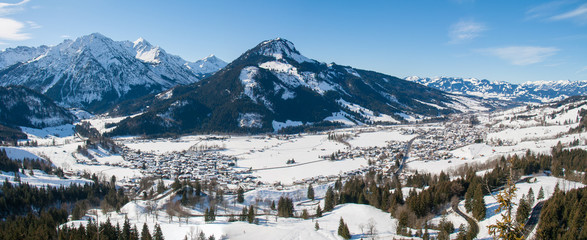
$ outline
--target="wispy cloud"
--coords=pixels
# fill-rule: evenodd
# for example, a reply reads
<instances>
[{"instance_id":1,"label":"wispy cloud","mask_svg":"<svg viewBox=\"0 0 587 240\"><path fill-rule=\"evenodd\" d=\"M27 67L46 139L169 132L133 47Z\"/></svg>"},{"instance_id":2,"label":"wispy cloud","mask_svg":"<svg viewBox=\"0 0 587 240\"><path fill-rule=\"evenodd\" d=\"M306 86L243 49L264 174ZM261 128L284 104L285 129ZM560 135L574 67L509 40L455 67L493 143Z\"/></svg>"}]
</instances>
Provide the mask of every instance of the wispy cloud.
<instances>
[{"instance_id":1,"label":"wispy cloud","mask_svg":"<svg viewBox=\"0 0 587 240\"><path fill-rule=\"evenodd\" d=\"M71 36L69 35L62 35L59 37L67 39L71 38Z\"/></svg>"},{"instance_id":2,"label":"wispy cloud","mask_svg":"<svg viewBox=\"0 0 587 240\"><path fill-rule=\"evenodd\" d=\"M14 19L10 18L0 17L0 40L16 41L29 39L30 37L28 33L23 32L26 27L25 23L18 21ZM22 10L23 5L31 0L24 0L17 3L0 3L0 16L4 16L9 15ZM39 28L39 25L31 21L27 22L30 28Z\"/></svg>"},{"instance_id":3,"label":"wispy cloud","mask_svg":"<svg viewBox=\"0 0 587 240\"><path fill-rule=\"evenodd\" d=\"M461 20L450 27L449 35L450 39L451 39L449 43L456 44L465 42L477 38L483 32L487 29L484 24L470 20Z\"/></svg>"},{"instance_id":4,"label":"wispy cloud","mask_svg":"<svg viewBox=\"0 0 587 240\"><path fill-rule=\"evenodd\" d=\"M560 49L553 47L522 46L508 46L510 47L493 48L483 49L479 50L480 52L500 58L514 65L529 65L542 62L546 60L549 57L556 54Z\"/></svg>"},{"instance_id":5,"label":"wispy cloud","mask_svg":"<svg viewBox=\"0 0 587 240\"><path fill-rule=\"evenodd\" d=\"M11 14L22 10L22 5L23 5L31 0L23 0L23 1L16 3L1 3L0 1L0 16L3 16Z\"/></svg>"},{"instance_id":6,"label":"wispy cloud","mask_svg":"<svg viewBox=\"0 0 587 240\"><path fill-rule=\"evenodd\" d=\"M585 66L583 67L576 72L576 74L583 73L583 72L587 72L587 66Z\"/></svg>"},{"instance_id":7,"label":"wispy cloud","mask_svg":"<svg viewBox=\"0 0 587 240\"><path fill-rule=\"evenodd\" d=\"M26 21L26 22L31 29L37 29L42 27L42 26L33 21Z\"/></svg>"},{"instance_id":8,"label":"wispy cloud","mask_svg":"<svg viewBox=\"0 0 587 240\"><path fill-rule=\"evenodd\" d=\"M574 9L551 17L550 19L555 21L560 20L565 20L570 19L575 20L582 24L583 24L587 23L587 3L581 5Z\"/></svg>"},{"instance_id":9,"label":"wispy cloud","mask_svg":"<svg viewBox=\"0 0 587 240\"><path fill-rule=\"evenodd\" d=\"M577 1L567 0L559 0L542 4L529 9L526 13L526 20L537 19L547 21L557 21L568 20L573 21L579 24L587 24L587 3L577 5Z\"/></svg>"},{"instance_id":10,"label":"wispy cloud","mask_svg":"<svg viewBox=\"0 0 587 240\"><path fill-rule=\"evenodd\" d=\"M526 11L526 18L527 20L534 19L542 19L547 18L556 14L556 13L561 11L560 9L564 6L569 4L569 2L567 1L553 1L551 2L550 2L535 6Z\"/></svg>"}]
</instances>

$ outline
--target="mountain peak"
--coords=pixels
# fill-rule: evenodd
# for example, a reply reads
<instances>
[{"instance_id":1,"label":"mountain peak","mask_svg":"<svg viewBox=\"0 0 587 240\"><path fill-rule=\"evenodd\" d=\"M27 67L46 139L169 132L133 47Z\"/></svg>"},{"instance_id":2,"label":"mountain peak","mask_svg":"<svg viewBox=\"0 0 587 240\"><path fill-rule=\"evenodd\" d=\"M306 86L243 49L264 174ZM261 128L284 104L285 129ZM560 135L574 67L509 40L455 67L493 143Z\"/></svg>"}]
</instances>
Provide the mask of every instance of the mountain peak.
<instances>
[{"instance_id":1,"label":"mountain peak","mask_svg":"<svg viewBox=\"0 0 587 240\"><path fill-rule=\"evenodd\" d=\"M273 57L278 60L285 58L290 58L300 63L305 62L310 62L313 61L301 55L299 51L295 47L293 43L285 39L279 37L274 39L265 41L259 44L256 48L258 53L261 55Z\"/></svg>"},{"instance_id":2,"label":"mountain peak","mask_svg":"<svg viewBox=\"0 0 587 240\"><path fill-rule=\"evenodd\" d=\"M133 43L133 47L135 47L135 48L140 45L143 46L148 47L152 47L152 46L148 41L141 37L140 37L135 41Z\"/></svg>"},{"instance_id":3,"label":"mountain peak","mask_svg":"<svg viewBox=\"0 0 587 240\"><path fill-rule=\"evenodd\" d=\"M199 60L195 62L188 63L187 65L191 70L200 74L210 74L215 72L223 68L228 64L214 55L212 54L207 57Z\"/></svg>"},{"instance_id":4,"label":"mountain peak","mask_svg":"<svg viewBox=\"0 0 587 240\"><path fill-rule=\"evenodd\" d=\"M106 39L111 40L111 39L101 34L102 33L92 33L91 34L79 37L78 40L89 40L102 39Z\"/></svg>"}]
</instances>

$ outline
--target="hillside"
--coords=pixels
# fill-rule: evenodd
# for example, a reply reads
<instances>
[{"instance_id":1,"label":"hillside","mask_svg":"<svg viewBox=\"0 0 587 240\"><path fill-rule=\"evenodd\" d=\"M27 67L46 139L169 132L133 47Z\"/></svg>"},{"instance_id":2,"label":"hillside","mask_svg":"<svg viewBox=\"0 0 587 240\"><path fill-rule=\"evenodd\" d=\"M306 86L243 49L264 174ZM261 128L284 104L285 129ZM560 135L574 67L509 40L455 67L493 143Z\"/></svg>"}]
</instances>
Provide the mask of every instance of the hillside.
<instances>
[{"instance_id":1,"label":"hillside","mask_svg":"<svg viewBox=\"0 0 587 240\"><path fill-rule=\"evenodd\" d=\"M67 110L57 105L49 98L41 94L24 87L13 86L11 87L0 87L0 123L9 126L21 126L37 128L41 128L55 126L74 122L75 117Z\"/></svg>"}]
</instances>

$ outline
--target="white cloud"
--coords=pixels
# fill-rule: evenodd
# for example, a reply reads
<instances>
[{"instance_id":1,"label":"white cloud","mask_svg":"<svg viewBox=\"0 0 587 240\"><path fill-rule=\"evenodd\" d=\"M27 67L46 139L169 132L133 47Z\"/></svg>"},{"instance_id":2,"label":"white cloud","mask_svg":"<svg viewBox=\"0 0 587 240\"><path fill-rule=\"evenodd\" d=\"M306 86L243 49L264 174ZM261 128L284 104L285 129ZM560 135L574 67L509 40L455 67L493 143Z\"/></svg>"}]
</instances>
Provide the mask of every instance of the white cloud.
<instances>
[{"instance_id":1,"label":"white cloud","mask_svg":"<svg viewBox=\"0 0 587 240\"><path fill-rule=\"evenodd\" d=\"M581 5L574 9L570 11L565 12L561 14L553 16L549 19L554 20L564 20L571 19L579 21L581 23L587 23L587 3Z\"/></svg>"},{"instance_id":2,"label":"white cloud","mask_svg":"<svg viewBox=\"0 0 587 240\"><path fill-rule=\"evenodd\" d=\"M449 37L451 38L450 43L457 44L455 43L460 43L474 39L480 36L480 34L486 30L486 26L481 23L469 20L461 20L450 27Z\"/></svg>"},{"instance_id":3,"label":"white cloud","mask_svg":"<svg viewBox=\"0 0 587 240\"><path fill-rule=\"evenodd\" d=\"M12 19L6 18L0 18L0 39L5 40L25 40L30 38L30 37L27 33L23 33L22 31L25 26L23 23Z\"/></svg>"},{"instance_id":4,"label":"white cloud","mask_svg":"<svg viewBox=\"0 0 587 240\"><path fill-rule=\"evenodd\" d=\"M0 40L7 40L14 41L30 39L29 33L22 32L26 26L25 23L9 18L0 18ZM22 10L22 6L31 0L24 0L17 3L0 3L0 16L9 15ZM41 26L31 21L27 21L28 27L31 28L40 28Z\"/></svg>"},{"instance_id":5,"label":"white cloud","mask_svg":"<svg viewBox=\"0 0 587 240\"><path fill-rule=\"evenodd\" d=\"M71 36L69 35L62 35L59 37L67 39L71 38Z\"/></svg>"},{"instance_id":6,"label":"white cloud","mask_svg":"<svg viewBox=\"0 0 587 240\"><path fill-rule=\"evenodd\" d=\"M494 48L484 49L480 50L480 52L495 56L504 60L505 60L514 65L528 65L542 62L552 55L556 54L559 50L558 48L550 47L524 46L509 46L511 47Z\"/></svg>"}]
</instances>

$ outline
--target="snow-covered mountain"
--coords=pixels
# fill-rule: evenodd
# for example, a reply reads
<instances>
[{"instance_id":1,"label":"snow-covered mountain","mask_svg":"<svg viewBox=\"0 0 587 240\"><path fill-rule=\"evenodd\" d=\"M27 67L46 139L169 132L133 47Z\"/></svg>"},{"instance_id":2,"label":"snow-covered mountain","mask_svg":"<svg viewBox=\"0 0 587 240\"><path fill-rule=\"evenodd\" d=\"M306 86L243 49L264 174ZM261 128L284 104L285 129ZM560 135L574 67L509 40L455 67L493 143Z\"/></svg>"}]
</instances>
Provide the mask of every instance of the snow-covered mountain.
<instances>
[{"instance_id":1,"label":"snow-covered mountain","mask_svg":"<svg viewBox=\"0 0 587 240\"><path fill-rule=\"evenodd\" d=\"M24 87L16 86L10 87L0 87L0 124L11 126L21 126L37 128L41 128L73 123L75 117L67 110L57 105L49 98L41 94Z\"/></svg>"},{"instance_id":2,"label":"snow-covered mountain","mask_svg":"<svg viewBox=\"0 0 587 240\"><path fill-rule=\"evenodd\" d=\"M188 63L187 66L193 71L203 76L205 76L210 75L223 68L228 64L222 60L218 58L214 55L211 55L203 59L193 62Z\"/></svg>"},{"instance_id":3,"label":"snow-covered mountain","mask_svg":"<svg viewBox=\"0 0 587 240\"><path fill-rule=\"evenodd\" d=\"M42 46L38 48L19 47L0 52L0 86L18 85L25 86L43 93L57 101L61 105L69 107L80 107L95 111L103 111L122 100L131 99L153 93L159 92L181 84L190 84L198 81L204 76L221 68L226 63L214 57L213 61L199 60L200 64L191 63L177 56L166 53L162 48L153 45L141 38L134 42L126 41L115 41L98 33L94 33L74 40L67 40L53 47Z\"/></svg>"},{"instance_id":4,"label":"snow-covered mountain","mask_svg":"<svg viewBox=\"0 0 587 240\"><path fill-rule=\"evenodd\" d=\"M43 45L38 47L31 47L21 46L14 48L8 48L4 50L0 51L0 70L20 62L26 62L37 57L47 53L50 47Z\"/></svg>"},{"instance_id":5,"label":"snow-covered mountain","mask_svg":"<svg viewBox=\"0 0 587 240\"><path fill-rule=\"evenodd\" d=\"M333 64L322 63L303 56L292 43L284 39L278 38L273 40L265 41L248 51L219 71L202 81L188 86L179 86L149 99L144 99L134 104L125 104L117 109L117 114L144 113L121 122L113 134L147 134L201 132L271 132L286 127L306 128L319 126L350 125L378 122L396 123L440 116L461 111L489 108L477 98L453 95L415 83L380 73Z\"/></svg>"},{"instance_id":6,"label":"snow-covered mountain","mask_svg":"<svg viewBox=\"0 0 587 240\"><path fill-rule=\"evenodd\" d=\"M587 94L587 80L579 81L571 81L567 80L555 81L542 81L528 82L521 84L513 84L505 82L482 80L474 78L460 78L446 77L424 78L413 76L404 79L411 81L441 90L457 94L466 94L486 98L493 99L510 100L522 102L540 102L544 103L558 101L571 96Z\"/></svg>"}]
</instances>

